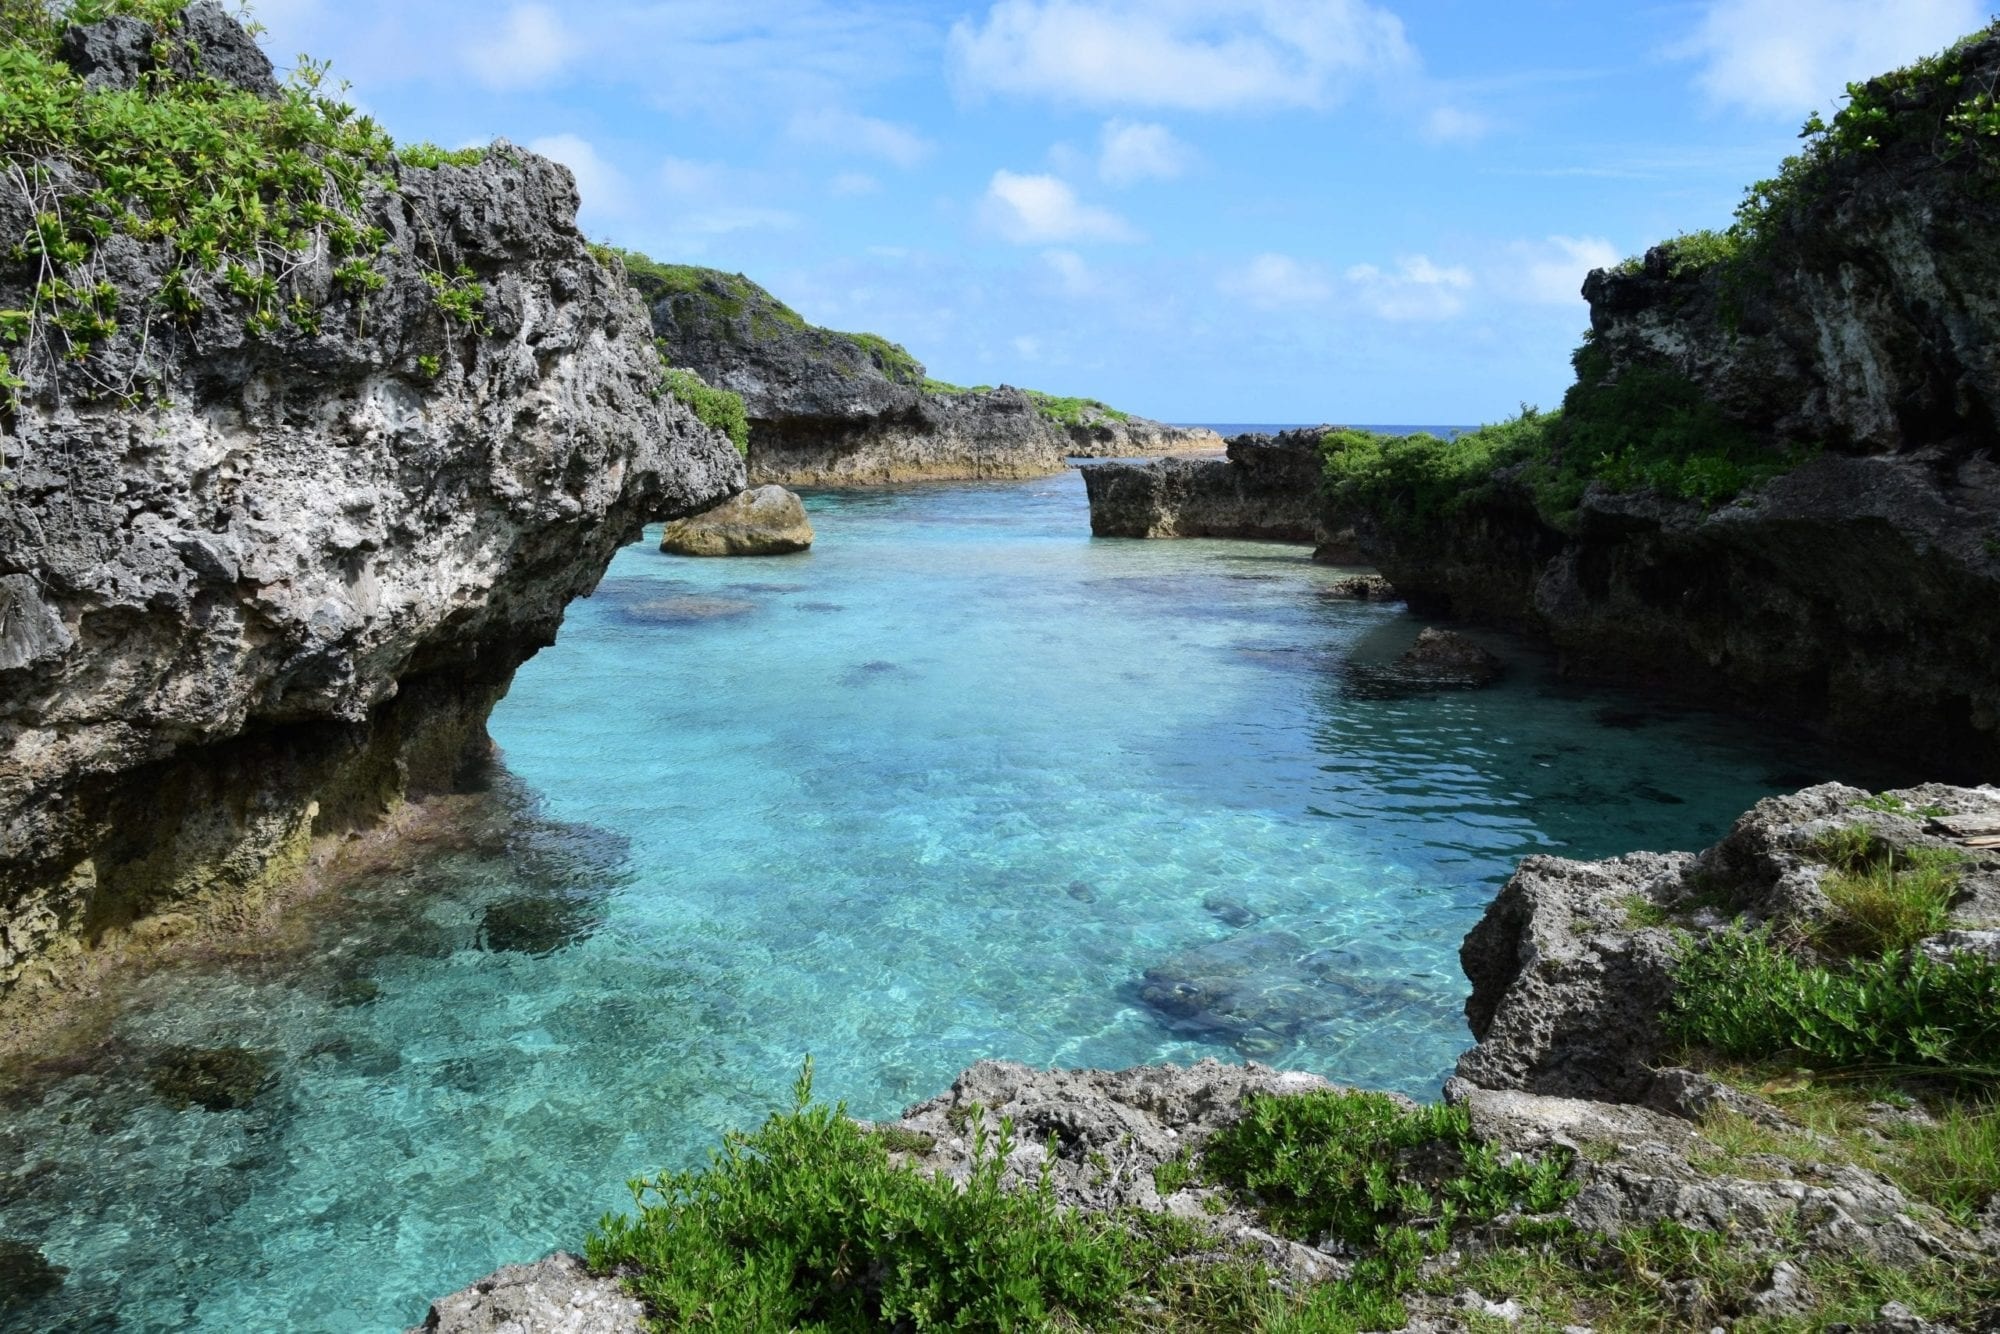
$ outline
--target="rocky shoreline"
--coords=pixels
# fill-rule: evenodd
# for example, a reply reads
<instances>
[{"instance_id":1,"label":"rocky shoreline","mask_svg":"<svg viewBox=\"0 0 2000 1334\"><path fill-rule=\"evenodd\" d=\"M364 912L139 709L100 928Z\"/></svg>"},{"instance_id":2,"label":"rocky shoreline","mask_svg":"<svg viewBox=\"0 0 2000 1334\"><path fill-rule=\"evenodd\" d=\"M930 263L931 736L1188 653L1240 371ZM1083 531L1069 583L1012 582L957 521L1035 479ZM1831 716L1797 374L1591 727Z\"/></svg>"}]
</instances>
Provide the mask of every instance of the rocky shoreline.
<instances>
[{"instance_id":1,"label":"rocky shoreline","mask_svg":"<svg viewBox=\"0 0 2000 1334\"><path fill-rule=\"evenodd\" d=\"M1826 916L1824 840L1833 832L1860 830L1894 856L1933 847L1965 858L1948 922L1918 947L1923 954L2000 957L2000 851L1972 847L1954 830L2000 823L2000 789L1929 786L1878 795L1832 783L1759 803L1701 855L1639 853L1588 864L1544 856L1526 859L1466 939L1460 957L1473 989L1465 1007L1476 1041L1442 1091L1445 1104L1464 1110L1476 1139L1501 1155L1563 1162L1566 1203L1534 1223L1604 1238L1680 1227L1729 1238L1752 1281L1737 1292L1667 1284L1661 1296L1693 1329L1748 1318L1796 1318L1815 1308L1811 1275L1858 1258L1889 1268L2000 1264L2000 1181L1991 1182L1977 1216L1952 1216L1796 1119L1783 1100L1673 1062L1679 1050L1660 1022L1673 1001L1677 929L1698 941L1735 929L1806 930ZM1215 1063L1120 1070L1045 1070L986 1060L963 1072L948 1091L879 1126L901 1163L963 1182L974 1169L978 1128L1014 1127L1005 1180L1022 1190L1047 1177L1062 1208L1112 1216L1126 1210L1199 1222L1222 1248L1257 1254L1288 1282L1311 1285L1353 1274L1358 1258L1350 1246L1286 1237L1240 1195L1182 1170L1258 1096L1296 1097L1335 1088L1318 1075ZM481 1334L507 1329L627 1334L646 1325L614 1276L593 1277L572 1256L506 1269L434 1304L422 1331ZM1427 1265L1423 1283L1407 1297L1409 1330L1467 1334L1523 1318L1518 1293L1469 1287L1480 1260L1522 1245L1498 1225L1471 1233ZM1857 1330L1944 1331L1888 1300ZM1871 1110L1880 1127L1927 1115L1920 1105Z\"/></svg>"},{"instance_id":2,"label":"rocky shoreline","mask_svg":"<svg viewBox=\"0 0 2000 1334\"><path fill-rule=\"evenodd\" d=\"M1224 459L1163 459L1143 464L1099 464L1084 470L1092 531L1095 536L1143 538L1212 537L1315 544L1315 557L1330 563L1361 563L1350 526L1321 497L1319 442L1329 427L1288 430L1277 435L1245 434L1229 439Z\"/></svg>"}]
</instances>

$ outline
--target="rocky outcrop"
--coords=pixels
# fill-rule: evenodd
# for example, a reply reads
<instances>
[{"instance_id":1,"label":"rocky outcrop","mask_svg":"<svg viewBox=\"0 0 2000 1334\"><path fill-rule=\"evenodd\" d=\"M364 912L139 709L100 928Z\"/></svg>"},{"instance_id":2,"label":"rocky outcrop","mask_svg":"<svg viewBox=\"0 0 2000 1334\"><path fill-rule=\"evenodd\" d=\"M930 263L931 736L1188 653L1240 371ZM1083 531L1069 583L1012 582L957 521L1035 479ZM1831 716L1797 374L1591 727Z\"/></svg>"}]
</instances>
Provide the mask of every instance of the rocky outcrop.
<instances>
[{"instance_id":1,"label":"rocky outcrop","mask_svg":"<svg viewBox=\"0 0 2000 1334\"><path fill-rule=\"evenodd\" d=\"M1349 525L1331 510L1321 495L1319 442L1329 427L1289 430L1278 435L1244 434L1229 440L1225 459L1203 460L1164 459L1147 464L1099 464L1084 470L1094 535L1148 538L1219 537L1316 544L1318 557L1337 564L1356 559Z\"/></svg>"},{"instance_id":2,"label":"rocky outcrop","mask_svg":"<svg viewBox=\"0 0 2000 1334\"><path fill-rule=\"evenodd\" d=\"M1592 330L1573 395L1605 395L1637 374L1691 386L1723 423L1773 451L1817 454L1787 474L1715 509L1646 491L1618 494L1595 484L1573 514L1552 523L1519 473L1502 473L1486 494L1442 524L1367 532L1370 557L1419 608L1519 625L1551 638L1570 672L1634 680L1817 724L1846 743L1925 760L1930 774L1976 782L2000 771L2000 445L2000 199L1990 187L1990 140L1940 152L1933 130L2000 74L2000 37L1991 31L1947 56L1946 77L1904 76L1873 82L1861 97L1894 117L1869 131L1882 146L1822 155L1734 260L1700 265L1678 244L1654 248L1640 264L1593 273L1585 284Z\"/></svg>"},{"instance_id":3,"label":"rocky outcrop","mask_svg":"<svg viewBox=\"0 0 2000 1334\"><path fill-rule=\"evenodd\" d=\"M624 1293L618 1279L592 1276L576 1256L558 1252L536 1263L506 1266L469 1287L434 1302L422 1324L411 1328L406 1334L642 1334L649 1326L640 1303Z\"/></svg>"},{"instance_id":4,"label":"rocky outcrop","mask_svg":"<svg viewBox=\"0 0 2000 1334\"><path fill-rule=\"evenodd\" d=\"M838 486L965 478L1025 478L1061 472L1070 456L1134 456L1220 449L1221 438L1205 428L1182 428L1127 415L1088 400L1058 400L1013 387L963 389L928 379L923 366L901 347L875 336L846 334L814 326L744 276L685 266L667 266L630 254L624 258L631 280L649 302L656 331L673 364L694 368L708 383L742 394L750 424L750 469L753 480L791 485Z\"/></svg>"},{"instance_id":5,"label":"rocky outcrop","mask_svg":"<svg viewBox=\"0 0 2000 1334\"><path fill-rule=\"evenodd\" d=\"M779 486L768 485L738 494L718 506L665 525L659 549L670 554L705 557L782 555L808 550L814 541L814 531L799 497Z\"/></svg>"},{"instance_id":6,"label":"rocky outcrop","mask_svg":"<svg viewBox=\"0 0 2000 1334\"><path fill-rule=\"evenodd\" d=\"M248 333L243 303L216 277L195 280L200 312L187 322L133 320L91 356L96 383L148 385L136 407L27 361L18 409L0 416L0 991L64 977L77 952L253 915L266 892L297 877L317 840L376 820L406 795L450 786L464 760L484 749L484 718L519 663L554 638L568 600L592 591L613 553L648 521L707 507L744 484L735 449L656 389L660 369L644 307L590 255L574 223L577 189L565 168L500 143L476 167L390 168L395 186L368 195L365 215L387 233L378 291L338 285L326 252L298 256L297 290L312 297L313 327ZM147 311L171 260L164 244L117 235L98 249L95 276L121 293L120 310ZM453 322L440 307L433 282L440 271L481 285L479 320ZM33 265L0 262L0 307L26 308ZM23 235L29 202L0 185L0 235ZM216 16L197 5L186 33L197 37Z\"/></svg>"},{"instance_id":7,"label":"rocky outcrop","mask_svg":"<svg viewBox=\"0 0 2000 1334\"><path fill-rule=\"evenodd\" d=\"M1835 830L1865 829L1882 849L1950 848L1966 858L1951 914L1953 929L1936 941L1978 947L1984 929L2000 924L2000 851L1972 846L1950 831L1959 819L2000 827L2000 789L1928 785L1874 799L1859 789L1831 783L1761 802L1739 820L1723 840L1699 855L1640 853L1590 864L1549 857L1526 858L1466 939L1459 957L1473 988L1465 1010L1477 1044L1458 1063L1458 1076L1483 1087L1571 1097L1678 1104L1686 1097L1682 1074L1659 1075L1670 1048L1659 1021L1673 996L1674 927L1701 933L1735 920L1803 933L1828 910L1819 884L1830 871L1812 845Z\"/></svg>"}]
</instances>

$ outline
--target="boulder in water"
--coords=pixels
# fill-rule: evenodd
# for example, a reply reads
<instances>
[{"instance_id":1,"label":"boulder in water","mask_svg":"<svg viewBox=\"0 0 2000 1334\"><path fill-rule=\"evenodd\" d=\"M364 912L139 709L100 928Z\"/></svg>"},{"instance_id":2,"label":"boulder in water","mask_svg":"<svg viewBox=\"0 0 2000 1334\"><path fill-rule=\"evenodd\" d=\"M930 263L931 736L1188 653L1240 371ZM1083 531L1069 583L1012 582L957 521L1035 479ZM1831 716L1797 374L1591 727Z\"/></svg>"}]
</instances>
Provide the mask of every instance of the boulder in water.
<instances>
[{"instance_id":1,"label":"boulder in water","mask_svg":"<svg viewBox=\"0 0 2000 1334\"><path fill-rule=\"evenodd\" d=\"M170 1104L182 1109L197 1106L213 1112L246 1108L276 1081L268 1055L243 1047L205 1048L177 1046L165 1050L154 1066L151 1077L152 1089Z\"/></svg>"},{"instance_id":2,"label":"boulder in water","mask_svg":"<svg viewBox=\"0 0 2000 1334\"><path fill-rule=\"evenodd\" d=\"M815 535L800 499L782 486L768 485L737 494L719 506L667 525L662 537L661 551L687 556L750 556L791 554L810 548Z\"/></svg>"},{"instance_id":3,"label":"boulder in water","mask_svg":"<svg viewBox=\"0 0 2000 1334\"><path fill-rule=\"evenodd\" d=\"M68 1269L51 1263L39 1249L19 1241L0 1238L0 1314L23 1305L63 1287Z\"/></svg>"},{"instance_id":4,"label":"boulder in water","mask_svg":"<svg viewBox=\"0 0 2000 1334\"><path fill-rule=\"evenodd\" d=\"M1503 664L1497 656L1458 633L1433 627L1422 630L1415 644L1399 661L1399 666L1409 672L1443 683L1462 684L1475 686L1488 684L1502 675Z\"/></svg>"}]
</instances>

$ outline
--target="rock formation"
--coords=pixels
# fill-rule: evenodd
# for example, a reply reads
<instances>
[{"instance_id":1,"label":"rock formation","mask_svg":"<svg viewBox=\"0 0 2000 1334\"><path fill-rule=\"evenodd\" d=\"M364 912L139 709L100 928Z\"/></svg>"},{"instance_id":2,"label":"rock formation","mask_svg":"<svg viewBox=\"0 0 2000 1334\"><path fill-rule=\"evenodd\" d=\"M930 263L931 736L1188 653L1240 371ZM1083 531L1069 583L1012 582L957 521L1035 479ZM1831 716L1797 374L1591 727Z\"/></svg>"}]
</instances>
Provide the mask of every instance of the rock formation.
<instances>
[{"instance_id":1,"label":"rock formation","mask_svg":"<svg viewBox=\"0 0 2000 1334\"><path fill-rule=\"evenodd\" d=\"M1013 387L964 389L928 379L924 367L899 346L872 335L845 334L809 325L797 313L745 277L686 266L666 266L629 254L623 258L632 281L650 304L655 330L672 363L693 368L710 384L742 394L750 424L750 469L753 480L794 485L836 486L963 478L1021 478L1061 473L1069 456L1134 456L1221 448L1221 439L1206 428L1180 428L1128 415L1089 400L1058 400Z\"/></svg>"},{"instance_id":2,"label":"rock formation","mask_svg":"<svg viewBox=\"0 0 2000 1334\"><path fill-rule=\"evenodd\" d=\"M1992 30L1946 56L1946 72L1878 79L1861 97L1892 112L1878 148L1823 155L1731 259L1692 263L1681 244L1657 247L1639 264L1593 273L1585 284L1592 330L1566 416L1638 376L1686 386L1727 425L1781 455L1814 455L1785 475L1715 508L1645 490L1615 492L1595 483L1569 517L1539 511L1529 477L1509 469L1449 520L1408 529L1366 527L1369 556L1417 607L1529 628L1553 640L1570 671L1636 680L1820 724L1844 741L1924 760L1933 776L1980 780L2000 770L2000 452L2000 199L1991 188L1990 139L1940 152L1930 130L2000 74L2000 36Z\"/></svg>"},{"instance_id":3,"label":"rock formation","mask_svg":"<svg viewBox=\"0 0 2000 1334\"><path fill-rule=\"evenodd\" d=\"M800 498L779 486L767 485L737 495L715 507L667 524L659 548L666 553L688 556L752 556L790 554L810 549L815 535Z\"/></svg>"},{"instance_id":4,"label":"rock formation","mask_svg":"<svg viewBox=\"0 0 2000 1334\"><path fill-rule=\"evenodd\" d=\"M1149 538L1212 537L1315 543L1316 557L1331 563L1359 563L1350 527L1321 497L1319 442L1328 427L1289 430L1278 435L1244 434L1229 440L1225 459L1165 459L1146 464L1098 464L1084 471L1094 535Z\"/></svg>"},{"instance_id":5,"label":"rock formation","mask_svg":"<svg viewBox=\"0 0 2000 1334\"><path fill-rule=\"evenodd\" d=\"M312 324L248 333L243 304L217 275L193 280L200 311L186 322L133 320L91 356L97 382L148 384L134 406L25 360L19 406L0 418L0 991L61 976L78 950L242 916L303 867L315 840L375 820L405 795L443 787L484 743L484 719L520 662L554 639L566 602L593 589L614 551L650 520L706 508L744 484L735 449L657 391L660 370L644 308L591 256L575 226L576 185L563 167L497 142L475 167L390 165L393 189L370 187L364 212L386 235L379 291L339 285L326 251L297 257L297 291L314 295ZM95 276L120 293L120 310L146 311L171 261L165 244L117 234L98 249ZM246 67L245 86L268 92L269 66L216 5L190 8L184 35L223 34L209 71ZM104 78L123 78L116 21L71 37ZM453 322L438 303L438 273L479 283L478 319ZM0 261L0 308L27 308L34 266ZM30 201L0 185L0 236L25 234Z\"/></svg>"}]
</instances>

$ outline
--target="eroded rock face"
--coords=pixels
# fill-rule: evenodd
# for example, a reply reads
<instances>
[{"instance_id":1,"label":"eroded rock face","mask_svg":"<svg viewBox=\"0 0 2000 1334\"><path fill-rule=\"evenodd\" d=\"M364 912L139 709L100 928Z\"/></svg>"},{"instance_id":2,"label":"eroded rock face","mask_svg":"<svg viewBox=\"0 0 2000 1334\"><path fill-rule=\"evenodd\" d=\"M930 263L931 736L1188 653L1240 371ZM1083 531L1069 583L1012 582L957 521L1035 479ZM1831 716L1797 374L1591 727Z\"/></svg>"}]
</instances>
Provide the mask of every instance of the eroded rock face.
<instances>
[{"instance_id":1,"label":"eroded rock face","mask_svg":"<svg viewBox=\"0 0 2000 1334\"><path fill-rule=\"evenodd\" d=\"M1732 919L1802 928L1825 914L1827 903L1818 886L1827 869L1811 846L1832 831L1863 826L1887 848L1951 847L1967 857L1952 914L1952 931L1926 944L1939 953L1958 943L1977 949L2000 919L2000 852L1969 847L1948 831L1954 819L2000 819L2000 789L1924 785L1864 806L1870 794L1840 784L1826 784L1761 802L1737 821L1725 839L1698 855L1640 853L1590 864L1549 857L1526 858L1466 939L1459 955L1472 989L1465 1011L1478 1044L1458 1062L1458 1077L1485 1088L1690 1108L1708 1095L1689 1092L1681 1073L1660 1074L1669 1048L1659 1021L1673 994L1674 938L1667 926L1637 924L1661 918L1695 931L1719 930Z\"/></svg>"},{"instance_id":2,"label":"eroded rock face","mask_svg":"<svg viewBox=\"0 0 2000 1334\"><path fill-rule=\"evenodd\" d=\"M58 385L34 370L0 432L0 991L89 944L239 916L303 867L314 837L373 820L407 793L445 787L484 743L484 716L520 661L553 640L567 601L593 589L612 554L649 520L702 509L743 486L742 463L728 443L656 390L659 364L644 307L584 249L573 179L563 167L499 143L476 168L398 169L398 190L372 196L368 211L390 238L365 315L323 258L305 261L300 286L321 298L321 333L247 334L241 306L218 282L196 288L204 306L193 326L133 321L92 360L102 380L142 373L159 387L135 410ZM163 247L118 236L101 248L101 275L124 294L120 309L144 310L169 262ZM426 273L464 269L485 287L482 330L446 323ZM32 265L0 265L0 306L26 307ZM24 202L0 185L0 219L11 232Z\"/></svg>"},{"instance_id":3,"label":"eroded rock face","mask_svg":"<svg viewBox=\"0 0 2000 1334\"><path fill-rule=\"evenodd\" d=\"M810 549L815 533L799 497L781 486L767 485L740 494L711 509L667 524L659 548L666 553L687 556L756 556L790 554Z\"/></svg>"},{"instance_id":4,"label":"eroded rock face","mask_svg":"<svg viewBox=\"0 0 2000 1334\"><path fill-rule=\"evenodd\" d=\"M1221 448L1221 438L1205 428L1184 428L1085 407L1074 425L1050 419L1027 392L1013 387L944 391L926 380L924 367L900 348L878 339L813 327L765 290L739 275L713 273L673 287L638 272L633 279L650 303L655 330L676 364L692 367L709 383L742 394L750 424L750 472L756 482L819 486L868 485L924 480L1025 478L1061 473L1072 455L1108 458Z\"/></svg>"},{"instance_id":5,"label":"eroded rock face","mask_svg":"<svg viewBox=\"0 0 2000 1334\"><path fill-rule=\"evenodd\" d=\"M1225 459L1163 459L1147 464L1103 464L1084 470L1094 535L1149 538L1214 537L1317 543L1332 561L1344 556L1347 539L1321 498L1319 442L1329 427L1287 431L1279 435L1245 434L1230 439Z\"/></svg>"},{"instance_id":6,"label":"eroded rock face","mask_svg":"<svg viewBox=\"0 0 2000 1334\"><path fill-rule=\"evenodd\" d=\"M1846 157L1773 230L1748 272L1686 268L1659 247L1634 271L1596 271L1585 284L1593 331L1589 382L1604 385L1637 368L1691 382L1726 418L1772 448L1819 452L1789 474L1713 511L1682 500L1593 488L1561 531L1544 522L1519 482L1508 480L1434 530L1413 534L1362 529L1371 559L1419 608L1510 624L1548 635L1573 671L1642 681L1823 725L1845 741L1904 756L1920 754L1938 777L1981 782L2000 772L2000 675L1993 668L2000 618L2000 208L1976 154L1937 155L1924 135ZM1956 97L2000 74L2000 37L1988 35L1967 49L1962 83L1897 92L1899 106Z\"/></svg>"},{"instance_id":7,"label":"eroded rock face","mask_svg":"<svg viewBox=\"0 0 2000 1334\"><path fill-rule=\"evenodd\" d=\"M1498 656L1459 633L1428 626L1420 632L1416 642L1399 660L1399 665L1407 672L1442 683L1472 686L1489 684L1503 674L1504 664Z\"/></svg>"},{"instance_id":8,"label":"eroded rock face","mask_svg":"<svg viewBox=\"0 0 2000 1334\"><path fill-rule=\"evenodd\" d=\"M469 1287L433 1303L423 1324L413 1327L407 1334L641 1334L649 1327L639 1302L624 1293L617 1279L592 1277L578 1257L560 1251L536 1263L504 1267Z\"/></svg>"}]
</instances>

